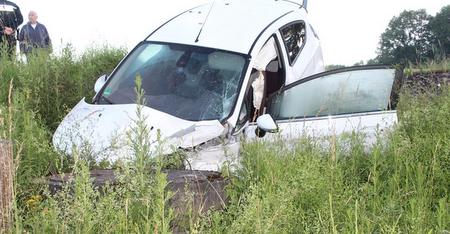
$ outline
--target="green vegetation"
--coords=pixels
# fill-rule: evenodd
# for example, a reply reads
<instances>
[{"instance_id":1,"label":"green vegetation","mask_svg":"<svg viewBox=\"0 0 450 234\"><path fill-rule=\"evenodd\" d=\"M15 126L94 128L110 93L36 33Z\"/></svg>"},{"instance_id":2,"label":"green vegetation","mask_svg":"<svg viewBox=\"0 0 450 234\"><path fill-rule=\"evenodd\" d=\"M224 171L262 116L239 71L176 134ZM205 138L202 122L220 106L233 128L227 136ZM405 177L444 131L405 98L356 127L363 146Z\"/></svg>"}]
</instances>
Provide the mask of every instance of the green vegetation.
<instances>
[{"instance_id":1,"label":"green vegetation","mask_svg":"<svg viewBox=\"0 0 450 234\"><path fill-rule=\"evenodd\" d=\"M450 230L450 92L449 87L441 89L438 95L432 93L413 96L405 89L399 104L399 124L392 132L380 136L379 141L368 151L364 149L362 136L357 133L329 138L329 147L325 147L313 139L300 139L294 148L281 143L253 142L243 146L243 166L237 171L230 174L231 183L227 189L231 201L224 211L211 212L200 219L189 220L185 228L194 233L300 233L304 232L325 233L366 233L371 232L442 233ZM136 125L129 137L137 157L134 161L118 165L120 186L99 191L93 188L88 177L89 163L83 160L81 153L75 153L70 162L54 151L51 145L51 135L58 123L68 110L84 96L90 99L93 94L93 84L98 76L111 71L123 56L124 51L105 48L88 51L79 58L75 58L69 47L60 57L38 56L27 64L18 63L5 59L0 60L0 138L12 139L14 143L14 155L18 170L16 174L16 196L12 232L91 233L105 232L118 233L139 232L168 233L174 219L174 213L167 207L166 202L170 196L164 189L167 182L161 170L163 162L145 157L148 153L150 143L143 137L151 130L146 127L138 107ZM37 179L54 172L69 171L73 171L76 176L71 185L55 196L49 194ZM432 65L436 67L447 67L449 62ZM152 167L152 173L145 173Z\"/></svg>"},{"instance_id":2,"label":"green vegetation","mask_svg":"<svg viewBox=\"0 0 450 234\"><path fill-rule=\"evenodd\" d=\"M400 125L385 139L380 139L370 152L365 152L360 135L356 133L336 139L330 137L330 147L325 149L310 138L301 140L294 149L287 149L282 141L271 145L262 142L246 145L244 152L244 166L230 187L231 204L226 211L220 214L212 214L205 222L204 231L239 233L367 233L439 233L450 229L450 211L449 207L450 171L450 90L448 89L439 96L430 94L418 97L403 95L400 106ZM338 147L346 142L351 147Z\"/></svg>"},{"instance_id":3,"label":"green vegetation","mask_svg":"<svg viewBox=\"0 0 450 234\"><path fill-rule=\"evenodd\" d=\"M110 72L125 54L125 50L119 50L106 47L98 49L90 49L78 58L75 58L72 48L68 47L63 50L62 55L58 57L41 54L37 55L26 64L5 58L0 58L0 138L14 140L15 157L19 164L17 176L18 187L17 196L24 200L34 190L33 179L62 169L66 166L54 151L51 145L51 137L58 124L71 108L83 97L91 99L93 95L93 84L99 75Z\"/></svg>"},{"instance_id":4,"label":"green vegetation","mask_svg":"<svg viewBox=\"0 0 450 234\"><path fill-rule=\"evenodd\" d=\"M405 10L398 16L394 16L386 29L382 34L380 38L379 47L377 52L378 57L368 63L399 64L407 64L409 63L418 64L426 62L432 59L442 59L448 57L450 53L450 42L449 44L450 30L448 20L450 16L450 4L442 8L434 17L427 14L424 9L414 10Z\"/></svg>"},{"instance_id":5,"label":"green vegetation","mask_svg":"<svg viewBox=\"0 0 450 234\"><path fill-rule=\"evenodd\" d=\"M26 108L38 115L42 121L49 130L53 130L57 128L58 123L67 112L71 108L84 96L89 101L94 94L93 85L100 75L109 73L125 55L124 49L119 50L106 47L97 49L91 49L82 54L79 58L75 58L73 50L69 45L63 51L61 56L48 56L45 54L40 54L31 59L27 64L25 64L3 58L0 62L0 103L6 103L8 96L11 83L13 87L13 95L24 96L21 98L16 98L16 100L23 100Z\"/></svg>"},{"instance_id":6,"label":"green vegetation","mask_svg":"<svg viewBox=\"0 0 450 234\"><path fill-rule=\"evenodd\" d=\"M449 55L450 53L450 42L449 38L450 34L449 20L450 14L450 5L447 5L442 8L430 22L430 27L432 32L435 36L437 45L441 48L442 48L444 54Z\"/></svg>"}]
</instances>

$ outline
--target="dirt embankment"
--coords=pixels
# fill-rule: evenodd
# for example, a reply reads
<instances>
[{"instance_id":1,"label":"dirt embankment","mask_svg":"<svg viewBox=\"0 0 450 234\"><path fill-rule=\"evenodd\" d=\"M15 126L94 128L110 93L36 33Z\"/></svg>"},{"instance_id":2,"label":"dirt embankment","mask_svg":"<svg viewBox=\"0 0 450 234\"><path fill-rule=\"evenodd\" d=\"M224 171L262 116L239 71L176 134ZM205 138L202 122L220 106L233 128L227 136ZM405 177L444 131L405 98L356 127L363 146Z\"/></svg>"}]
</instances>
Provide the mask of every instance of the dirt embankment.
<instances>
[{"instance_id":1,"label":"dirt embankment","mask_svg":"<svg viewBox=\"0 0 450 234\"><path fill-rule=\"evenodd\" d=\"M446 85L450 85L450 72L416 72L411 75L405 75L405 84L409 87L416 89L422 90L431 88L431 90L442 87L442 86Z\"/></svg>"}]
</instances>

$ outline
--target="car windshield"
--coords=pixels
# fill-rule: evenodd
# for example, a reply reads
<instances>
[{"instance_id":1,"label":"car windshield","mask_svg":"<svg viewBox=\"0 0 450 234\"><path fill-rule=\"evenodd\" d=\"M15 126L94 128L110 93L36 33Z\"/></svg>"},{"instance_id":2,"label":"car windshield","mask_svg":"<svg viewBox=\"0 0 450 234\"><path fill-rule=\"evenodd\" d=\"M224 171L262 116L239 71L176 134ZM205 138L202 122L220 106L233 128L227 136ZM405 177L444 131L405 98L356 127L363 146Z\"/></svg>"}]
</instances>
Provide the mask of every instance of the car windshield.
<instances>
[{"instance_id":1,"label":"car windshield","mask_svg":"<svg viewBox=\"0 0 450 234\"><path fill-rule=\"evenodd\" d=\"M152 108L183 119L195 121L208 120L223 120L229 116L235 104L247 59L240 54L213 49L186 45L146 42L138 46L115 72L104 89L99 100L99 104L128 104L135 103L136 98L135 87L135 80L139 75L142 80L142 87L145 93L145 105Z\"/></svg>"}]
</instances>

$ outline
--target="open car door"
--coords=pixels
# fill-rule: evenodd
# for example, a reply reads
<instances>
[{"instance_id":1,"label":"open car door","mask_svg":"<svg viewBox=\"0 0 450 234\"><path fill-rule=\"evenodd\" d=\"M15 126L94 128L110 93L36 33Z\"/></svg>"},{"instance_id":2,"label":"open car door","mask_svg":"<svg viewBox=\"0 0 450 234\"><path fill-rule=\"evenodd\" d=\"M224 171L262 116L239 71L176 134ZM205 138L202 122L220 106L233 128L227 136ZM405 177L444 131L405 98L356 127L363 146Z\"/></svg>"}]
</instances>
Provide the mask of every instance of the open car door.
<instances>
[{"instance_id":1,"label":"open car door","mask_svg":"<svg viewBox=\"0 0 450 234\"><path fill-rule=\"evenodd\" d=\"M368 139L374 139L377 133L393 126L397 121L396 104L398 91L401 85L402 72L387 66L366 66L346 68L317 74L298 81L285 87L279 92L269 97L267 111L275 121L278 126L276 133L265 132L258 128L256 124L251 124L246 132L247 137L252 138L258 133L259 137L270 138L281 135L285 139L295 139L302 136L319 137L334 135L355 131L365 134Z\"/></svg>"}]
</instances>

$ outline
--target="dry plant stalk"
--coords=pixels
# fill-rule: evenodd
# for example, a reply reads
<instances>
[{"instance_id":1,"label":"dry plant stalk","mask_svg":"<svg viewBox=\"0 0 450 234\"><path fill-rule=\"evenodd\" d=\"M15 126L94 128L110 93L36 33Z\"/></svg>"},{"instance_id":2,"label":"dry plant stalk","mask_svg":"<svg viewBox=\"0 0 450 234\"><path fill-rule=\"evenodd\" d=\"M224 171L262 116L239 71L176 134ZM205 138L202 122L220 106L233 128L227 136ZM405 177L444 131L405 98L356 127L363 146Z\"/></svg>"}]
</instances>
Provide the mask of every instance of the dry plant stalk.
<instances>
[{"instance_id":1,"label":"dry plant stalk","mask_svg":"<svg viewBox=\"0 0 450 234\"><path fill-rule=\"evenodd\" d=\"M6 139L6 133L1 130L3 127L4 125L5 127L5 121L2 111L2 109L0 109L0 139Z\"/></svg>"},{"instance_id":2,"label":"dry plant stalk","mask_svg":"<svg viewBox=\"0 0 450 234\"><path fill-rule=\"evenodd\" d=\"M12 78L9 85L8 102L8 117L9 131L8 140L4 140L0 138L0 234L8 230L12 224L12 212L14 193L14 181L15 169L13 159L13 145L11 141L12 131L12 113L13 109L12 102L13 80ZM5 121L2 117L1 120L3 125Z\"/></svg>"},{"instance_id":3,"label":"dry plant stalk","mask_svg":"<svg viewBox=\"0 0 450 234\"><path fill-rule=\"evenodd\" d=\"M14 174L13 157L13 153L12 144L10 141L0 140L0 233L9 228L11 224L12 216L11 217L13 198L13 178Z\"/></svg>"},{"instance_id":4,"label":"dry plant stalk","mask_svg":"<svg viewBox=\"0 0 450 234\"><path fill-rule=\"evenodd\" d=\"M9 121L9 137L11 141L12 133L12 115L13 109L12 100L13 82L14 79L11 79L9 87L8 99L8 103Z\"/></svg>"}]
</instances>

